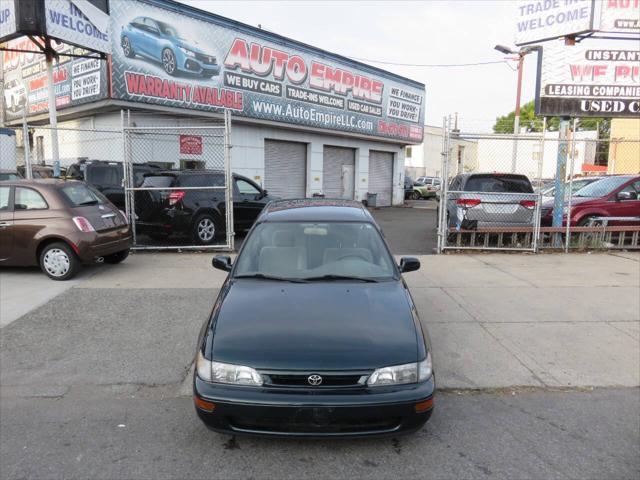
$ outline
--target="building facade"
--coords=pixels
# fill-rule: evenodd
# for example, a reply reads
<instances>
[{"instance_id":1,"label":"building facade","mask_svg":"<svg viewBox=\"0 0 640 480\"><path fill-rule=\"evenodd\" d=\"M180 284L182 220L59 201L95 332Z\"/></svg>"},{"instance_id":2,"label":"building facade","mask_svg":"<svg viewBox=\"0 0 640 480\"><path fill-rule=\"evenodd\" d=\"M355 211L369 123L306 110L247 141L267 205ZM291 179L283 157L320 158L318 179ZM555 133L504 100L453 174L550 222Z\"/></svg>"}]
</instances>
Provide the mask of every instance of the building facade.
<instances>
[{"instance_id":1,"label":"building facade","mask_svg":"<svg viewBox=\"0 0 640 480\"><path fill-rule=\"evenodd\" d=\"M421 143L423 136L425 86L410 79L268 32L170 0L130 0L126 2L109 2L111 54L107 61L66 56L83 52L66 44L56 45L61 56L53 75L58 112L60 163L73 163L80 158L123 161L123 149L113 146L119 141L114 131L123 126L121 111L127 111L127 124L142 127L186 127L220 120L223 110L232 111L231 162L233 171L248 176L275 195L288 198L318 195L363 200L369 192L378 194L378 206L402 203L406 145ZM36 125L47 123L47 88L44 60L27 38L17 38L9 44L17 50L30 50L34 53L3 52L4 118L8 126L19 126L26 115L32 128L27 144L34 161L51 163L51 148L49 131ZM177 168L198 163L197 153L182 154L178 145L151 145L136 161L150 160L170 164Z\"/></svg>"}]
</instances>

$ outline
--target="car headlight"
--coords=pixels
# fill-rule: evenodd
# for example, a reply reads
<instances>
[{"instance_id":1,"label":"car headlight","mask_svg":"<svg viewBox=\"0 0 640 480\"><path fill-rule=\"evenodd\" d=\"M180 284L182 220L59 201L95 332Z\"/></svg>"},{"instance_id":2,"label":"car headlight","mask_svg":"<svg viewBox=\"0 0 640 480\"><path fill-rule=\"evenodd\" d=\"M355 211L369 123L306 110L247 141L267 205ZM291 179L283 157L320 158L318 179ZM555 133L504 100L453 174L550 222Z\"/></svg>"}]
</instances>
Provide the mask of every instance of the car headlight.
<instances>
[{"instance_id":1,"label":"car headlight","mask_svg":"<svg viewBox=\"0 0 640 480\"><path fill-rule=\"evenodd\" d=\"M196 361L196 370L199 377L203 380L209 382L230 384L243 385L261 386L263 382L262 378L256 370L250 367L230 364L206 360L199 350Z\"/></svg>"},{"instance_id":2,"label":"car headlight","mask_svg":"<svg viewBox=\"0 0 640 480\"><path fill-rule=\"evenodd\" d=\"M195 58L196 55L195 52L192 51L182 47L179 47L182 52L187 56L194 58Z\"/></svg>"},{"instance_id":3,"label":"car headlight","mask_svg":"<svg viewBox=\"0 0 640 480\"><path fill-rule=\"evenodd\" d=\"M432 364L430 352L428 352L426 358L421 362L380 368L375 370L368 379L367 386L381 386L416 383L427 380L432 376Z\"/></svg>"}]
</instances>

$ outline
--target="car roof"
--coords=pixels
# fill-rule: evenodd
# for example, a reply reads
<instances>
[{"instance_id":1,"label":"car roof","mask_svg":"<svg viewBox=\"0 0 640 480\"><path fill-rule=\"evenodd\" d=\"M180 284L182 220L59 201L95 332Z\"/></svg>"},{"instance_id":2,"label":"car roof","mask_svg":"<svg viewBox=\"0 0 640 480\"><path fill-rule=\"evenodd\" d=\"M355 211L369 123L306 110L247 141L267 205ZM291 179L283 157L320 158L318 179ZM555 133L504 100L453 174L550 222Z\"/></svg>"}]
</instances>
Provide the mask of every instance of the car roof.
<instances>
[{"instance_id":1,"label":"car roof","mask_svg":"<svg viewBox=\"0 0 640 480\"><path fill-rule=\"evenodd\" d=\"M258 221L263 222L279 222L283 221L304 222L349 221L370 222L374 223L373 218L366 208L359 202L352 200L317 198L304 198L302 199L293 199L272 201L265 207Z\"/></svg>"},{"instance_id":2,"label":"car roof","mask_svg":"<svg viewBox=\"0 0 640 480\"><path fill-rule=\"evenodd\" d=\"M190 175L213 174L218 174L223 175L225 171L221 170L156 170L144 174L145 177L156 176L169 176Z\"/></svg>"},{"instance_id":3,"label":"car roof","mask_svg":"<svg viewBox=\"0 0 640 480\"><path fill-rule=\"evenodd\" d=\"M56 189L65 185L76 183L84 184L84 182L73 180L50 178L44 179L19 179L3 181L2 184L5 185L10 185L30 187L36 187L48 189Z\"/></svg>"}]
</instances>

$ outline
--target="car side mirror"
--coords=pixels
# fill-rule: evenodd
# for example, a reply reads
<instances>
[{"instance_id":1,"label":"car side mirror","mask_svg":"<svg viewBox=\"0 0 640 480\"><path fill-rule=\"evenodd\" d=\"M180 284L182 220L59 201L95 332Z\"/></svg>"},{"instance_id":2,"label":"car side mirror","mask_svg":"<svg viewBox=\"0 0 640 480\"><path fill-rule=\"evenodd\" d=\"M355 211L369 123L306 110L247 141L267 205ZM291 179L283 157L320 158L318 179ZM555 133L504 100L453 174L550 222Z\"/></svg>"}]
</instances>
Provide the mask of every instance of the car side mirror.
<instances>
[{"instance_id":1,"label":"car side mirror","mask_svg":"<svg viewBox=\"0 0 640 480\"><path fill-rule=\"evenodd\" d=\"M232 262L230 257L225 255L216 255L212 260L212 266L217 269L225 271L230 271L232 267Z\"/></svg>"},{"instance_id":2,"label":"car side mirror","mask_svg":"<svg viewBox=\"0 0 640 480\"><path fill-rule=\"evenodd\" d=\"M420 262L418 258L412 257L402 257L400 261L399 267L401 272L404 273L418 270L420 267Z\"/></svg>"},{"instance_id":3,"label":"car side mirror","mask_svg":"<svg viewBox=\"0 0 640 480\"><path fill-rule=\"evenodd\" d=\"M637 199L637 195L634 195L633 192L625 191L620 191L622 192L618 192L616 196L616 200L619 201L633 200Z\"/></svg>"}]
</instances>

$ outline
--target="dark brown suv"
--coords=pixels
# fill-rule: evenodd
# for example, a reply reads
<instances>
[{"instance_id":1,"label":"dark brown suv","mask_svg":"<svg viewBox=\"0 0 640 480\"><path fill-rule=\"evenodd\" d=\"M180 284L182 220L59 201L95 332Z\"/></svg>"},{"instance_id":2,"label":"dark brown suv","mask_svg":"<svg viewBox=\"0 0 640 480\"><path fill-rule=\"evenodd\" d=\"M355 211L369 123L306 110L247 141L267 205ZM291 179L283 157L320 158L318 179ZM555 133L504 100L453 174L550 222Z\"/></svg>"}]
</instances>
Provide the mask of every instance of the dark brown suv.
<instances>
[{"instance_id":1,"label":"dark brown suv","mask_svg":"<svg viewBox=\"0 0 640 480\"><path fill-rule=\"evenodd\" d=\"M124 213L120 211L99 192L83 182L48 179L44 180L20 180L0 182L0 266L39 266L53 280L66 280L75 275L82 264L95 262L118 263L128 257L131 240L131 232Z\"/></svg>"}]
</instances>

